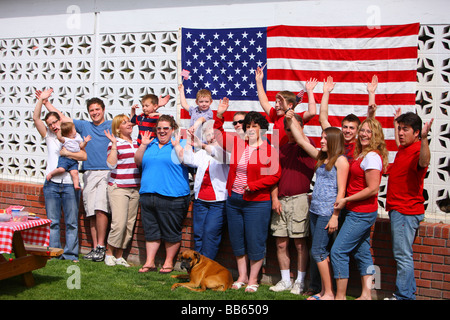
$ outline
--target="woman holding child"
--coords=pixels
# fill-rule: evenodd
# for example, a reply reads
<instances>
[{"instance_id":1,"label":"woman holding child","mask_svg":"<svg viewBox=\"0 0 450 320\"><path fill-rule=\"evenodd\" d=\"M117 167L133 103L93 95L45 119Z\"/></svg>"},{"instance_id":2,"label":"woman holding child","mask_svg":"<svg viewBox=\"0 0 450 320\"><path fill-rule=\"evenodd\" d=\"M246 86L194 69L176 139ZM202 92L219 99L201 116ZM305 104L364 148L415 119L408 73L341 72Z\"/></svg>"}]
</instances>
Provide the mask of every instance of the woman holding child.
<instances>
[{"instance_id":1,"label":"woman holding child","mask_svg":"<svg viewBox=\"0 0 450 320\"><path fill-rule=\"evenodd\" d=\"M165 243L166 259L159 273L169 273L173 271L174 260L181 244L181 237L182 223L187 214L190 201L190 190L188 176L188 169L180 161L186 140L180 141L179 135L175 133L178 127L173 117L169 115L161 115L156 124L156 138L151 139L148 131L143 134L141 143L135 155L135 163L141 167L142 174L140 192L141 213L145 235L147 256L145 264L138 272L156 271L155 256L163 240Z\"/></svg>"},{"instance_id":2,"label":"woman holding child","mask_svg":"<svg viewBox=\"0 0 450 320\"><path fill-rule=\"evenodd\" d=\"M245 133L245 141L236 135L226 134L223 128L224 121L223 116L228 107L228 99L224 98L219 104L214 125L216 139L222 148L231 153L230 162L230 168L226 185L228 196L226 203L226 210L229 235L232 248L236 258L239 276L231 288L238 289L246 285L246 292L256 292L258 288L258 277L266 251L266 243L271 215L271 189L279 180L281 173L277 152L263 137L263 131L268 129L268 123L265 117L257 112L250 112L246 114L243 124L243 129ZM248 263L250 263L250 272L248 272Z\"/></svg>"}]
</instances>

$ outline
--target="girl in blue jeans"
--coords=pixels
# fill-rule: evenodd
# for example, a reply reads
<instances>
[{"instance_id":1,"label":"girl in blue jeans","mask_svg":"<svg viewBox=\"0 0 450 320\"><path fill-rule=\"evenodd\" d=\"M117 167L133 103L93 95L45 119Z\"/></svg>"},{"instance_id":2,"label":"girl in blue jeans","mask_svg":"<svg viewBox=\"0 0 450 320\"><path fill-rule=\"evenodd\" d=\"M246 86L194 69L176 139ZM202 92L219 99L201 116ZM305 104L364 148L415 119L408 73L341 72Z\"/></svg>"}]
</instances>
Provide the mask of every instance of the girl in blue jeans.
<instances>
[{"instance_id":1,"label":"girl in blue jeans","mask_svg":"<svg viewBox=\"0 0 450 320\"><path fill-rule=\"evenodd\" d=\"M343 155L345 151L343 132L339 129L334 127L327 127L322 133L320 144L321 146L320 151L311 145L291 110L286 113L287 123L297 143L312 157L318 160L315 168L316 180L314 187L310 208L310 229L312 237L311 255L316 263L321 277L322 287L322 291L318 294L312 296L307 300L334 300L334 293L332 283L332 271L327 247L332 233L337 230L338 224L338 219L340 210L334 208L334 203L345 196L345 191L349 166L347 159Z\"/></svg>"}]
</instances>

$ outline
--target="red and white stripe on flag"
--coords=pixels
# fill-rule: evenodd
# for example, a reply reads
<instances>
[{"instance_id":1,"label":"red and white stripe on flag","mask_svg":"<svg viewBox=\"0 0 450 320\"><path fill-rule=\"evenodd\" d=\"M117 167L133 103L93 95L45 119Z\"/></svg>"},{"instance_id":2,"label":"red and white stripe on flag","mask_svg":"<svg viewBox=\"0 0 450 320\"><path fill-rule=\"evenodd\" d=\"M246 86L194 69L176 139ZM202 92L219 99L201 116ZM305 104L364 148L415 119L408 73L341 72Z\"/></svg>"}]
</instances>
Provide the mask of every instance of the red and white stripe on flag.
<instances>
[{"instance_id":1,"label":"red and white stripe on flag","mask_svg":"<svg viewBox=\"0 0 450 320\"><path fill-rule=\"evenodd\" d=\"M268 62L267 81L267 93L269 100L274 101L276 93L282 90L298 91L298 81L303 82L310 78L317 78L320 82L330 75L336 84L329 98L329 121L333 126L340 127L341 121L347 114L354 113L362 119L367 115L368 95L366 88L373 75L377 75L379 83L377 88L376 97L377 108L376 117L383 126L388 149L392 151L396 150L393 126L393 114L399 106L403 112L415 110L416 70L418 52L417 41L420 24L414 24L391 26L381 26L377 29L364 26L340 27L305 27L279 26L269 27L267 33L267 58ZM318 141L321 131L317 116L305 128L305 133ZM322 83L315 88L315 99L320 104L322 89ZM302 102L307 103L308 98L306 94Z\"/></svg>"},{"instance_id":2,"label":"red and white stripe on flag","mask_svg":"<svg viewBox=\"0 0 450 320\"><path fill-rule=\"evenodd\" d=\"M418 50L417 45L420 23L374 27L362 26L335 26L331 27L309 26L273 26L261 29L266 30L266 60L251 61L252 54L247 58L241 49L250 48L252 39L248 38L244 41L238 41L238 35L245 34L245 29L226 29L227 38L227 46L215 46L220 54L237 54L238 59L232 61L227 57L225 62L233 66L233 71L229 70L232 88L239 85L236 70L240 71L239 77L243 76L242 68L238 67L238 63L245 62L250 66L249 73L244 76L250 86L254 81L254 71L257 66L262 66L267 63L265 70L265 85L268 98L274 105L276 93L283 90L299 93L310 78L317 78L319 83L314 90L318 113L323 89L322 81L331 75L336 84L329 98L329 121L333 126L340 127L342 118L351 113L363 119L367 116L368 98L367 85L375 74L378 78L378 85L376 95L377 112L375 117L382 123L389 151L396 151L393 123L393 116L396 109L400 107L402 112L415 111L416 74ZM226 120L225 130L232 130L231 122L233 113L237 111L263 111L257 100L247 99L241 94L241 98L231 100L228 114L224 116ZM318 143L321 131L317 115L305 127L305 133ZM307 110L308 98L305 93L302 103L294 109L299 113ZM214 68L209 66L203 70L196 66L194 74L208 75ZM201 58L202 37L198 37L198 53ZM180 119L186 119L190 116L182 110ZM183 59L181 68L190 70ZM213 111L217 109L218 97L212 107ZM188 99L190 105L195 106L195 99ZM208 63L210 56L206 55L202 62ZM208 49L208 40L204 37L205 44L203 48ZM216 81L212 80L204 83L213 85ZM198 79L199 87L206 87ZM185 50L187 45L182 44L181 50ZM195 50L197 45L193 45L189 48ZM228 43L234 43L233 49Z\"/></svg>"}]
</instances>

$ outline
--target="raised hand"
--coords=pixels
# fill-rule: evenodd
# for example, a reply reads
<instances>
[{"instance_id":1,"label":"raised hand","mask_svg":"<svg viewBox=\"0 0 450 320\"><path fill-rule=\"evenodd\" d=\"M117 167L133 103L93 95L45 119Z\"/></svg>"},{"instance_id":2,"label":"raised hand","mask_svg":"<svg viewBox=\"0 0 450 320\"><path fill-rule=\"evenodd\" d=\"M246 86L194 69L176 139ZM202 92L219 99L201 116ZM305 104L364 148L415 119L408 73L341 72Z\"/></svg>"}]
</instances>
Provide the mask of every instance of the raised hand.
<instances>
[{"instance_id":1,"label":"raised hand","mask_svg":"<svg viewBox=\"0 0 450 320\"><path fill-rule=\"evenodd\" d=\"M104 131L105 135L113 144L117 142L117 141L116 137L112 134L110 133L109 129L105 130Z\"/></svg>"},{"instance_id":2,"label":"raised hand","mask_svg":"<svg viewBox=\"0 0 450 320\"><path fill-rule=\"evenodd\" d=\"M150 131L146 131L142 134L141 141L141 145L147 145L151 143L154 138L155 137L150 138L151 134L151 132Z\"/></svg>"},{"instance_id":3,"label":"raised hand","mask_svg":"<svg viewBox=\"0 0 450 320\"><path fill-rule=\"evenodd\" d=\"M371 82L367 84L367 89L368 93L370 93L375 94L376 88L377 90L378 83L378 79L376 75L374 75Z\"/></svg>"},{"instance_id":4,"label":"raised hand","mask_svg":"<svg viewBox=\"0 0 450 320\"><path fill-rule=\"evenodd\" d=\"M262 81L264 77L264 73L262 69L259 67L258 66L255 72L255 79L258 83L258 81Z\"/></svg>"},{"instance_id":5,"label":"raised hand","mask_svg":"<svg viewBox=\"0 0 450 320\"><path fill-rule=\"evenodd\" d=\"M45 102L46 102L53 92L53 89L51 88L43 91L37 90L36 89L35 95L37 99L42 99L44 103Z\"/></svg>"},{"instance_id":6,"label":"raised hand","mask_svg":"<svg viewBox=\"0 0 450 320\"><path fill-rule=\"evenodd\" d=\"M226 97L225 97L219 101L218 110L217 108L217 113L221 116L226 112L229 106L229 99Z\"/></svg>"},{"instance_id":7,"label":"raised hand","mask_svg":"<svg viewBox=\"0 0 450 320\"><path fill-rule=\"evenodd\" d=\"M91 139L92 139L90 135L86 136L83 138L83 139L86 144L88 142L91 141Z\"/></svg>"},{"instance_id":8,"label":"raised hand","mask_svg":"<svg viewBox=\"0 0 450 320\"><path fill-rule=\"evenodd\" d=\"M317 84L318 84L318 80L315 78L309 78L311 79L307 80L305 85L306 91L313 91Z\"/></svg>"},{"instance_id":9,"label":"raised hand","mask_svg":"<svg viewBox=\"0 0 450 320\"><path fill-rule=\"evenodd\" d=\"M431 126L434 120L434 118L433 118L428 122L427 122L423 125L421 135L422 139L426 139L428 138L428 134L431 129Z\"/></svg>"},{"instance_id":10,"label":"raised hand","mask_svg":"<svg viewBox=\"0 0 450 320\"><path fill-rule=\"evenodd\" d=\"M170 95L166 95L165 97L162 97L160 94L158 102L158 106L161 107L166 105L170 99Z\"/></svg>"},{"instance_id":11,"label":"raised hand","mask_svg":"<svg viewBox=\"0 0 450 320\"><path fill-rule=\"evenodd\" d=\"M323 92L326 93L326 92L329 93L334 89L335 83L333 82L333 78L330 76L328 76L326 80L324 80L323 88Z\"/></svg>"}]
</instances>

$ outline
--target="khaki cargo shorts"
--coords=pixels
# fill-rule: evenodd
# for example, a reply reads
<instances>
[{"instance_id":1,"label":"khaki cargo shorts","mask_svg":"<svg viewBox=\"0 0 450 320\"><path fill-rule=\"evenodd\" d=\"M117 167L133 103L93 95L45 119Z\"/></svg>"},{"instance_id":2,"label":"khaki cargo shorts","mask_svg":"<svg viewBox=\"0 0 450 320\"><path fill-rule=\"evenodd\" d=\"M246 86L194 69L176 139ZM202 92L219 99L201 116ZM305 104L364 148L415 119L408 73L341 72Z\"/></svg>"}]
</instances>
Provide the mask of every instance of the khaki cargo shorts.
<instances>
[{"instance_id":1,"label":"khaki cargo shorts","mask_svg":"<svg viewBox=\"0 0 450 320\"><path fill-rule=\"evenodd\" d=\"M279 200L281 202L282 210L281 214L279 216L274 210L272 213L271 228L273 236L278 237L300 238L309 237L309 207L308 196L307 193L288 197L284 197Z\"/></svg>"},{"instance_id":2,"label":"khaki cargo shorts","mask_svg":"<svg viewBox=\"0 0 450 320\"><path fill-rule=\"evenodd\" d=\"M107 192L108 182L110 171L108 170L88 170L83 175L83 181L84 185L83 192L83 198L84 208L86 213L86 217L94 216L96 210L98 210L106 213L110 212Z\"/></svg>"}]
</instances>

